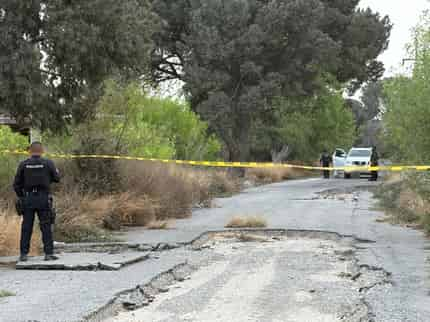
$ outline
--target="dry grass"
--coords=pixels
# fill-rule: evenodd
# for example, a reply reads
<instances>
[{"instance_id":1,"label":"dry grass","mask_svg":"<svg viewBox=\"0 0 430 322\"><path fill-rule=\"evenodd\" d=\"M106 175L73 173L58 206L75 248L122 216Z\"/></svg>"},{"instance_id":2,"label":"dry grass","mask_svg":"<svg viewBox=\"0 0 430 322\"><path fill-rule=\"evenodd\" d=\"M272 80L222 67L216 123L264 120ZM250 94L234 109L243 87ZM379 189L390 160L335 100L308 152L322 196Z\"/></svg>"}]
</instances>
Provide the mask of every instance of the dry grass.
<instances>
[{"instance_id":1,"label":"dry grass","mask_svg":"<svg viewBox=\"0 0 430 322\"><path fill-rule=\"evenodd\" d=\"M389 172L385 174L383 179L385 184L398 183L402 181L403 178L404 180L404 174L401 172Z\"/></svg>"},{"instance_id":2,"label":"dry grass","mask_svg":"<svg viewBox=\"0 0 430 322\"><path fill-rule=\"evenodd\" d=\"M122 179L123 192L101 194L88 192L84 194L78 185L72 190L69 185L57 193L57 199L58 217L56 233L57 240L69 242L78 241L102 241L111 239L111 235L106 230L118 230L123 226L140 226L152 229L165 229L169 227L164 224L172 219L186 218L191 215L194 206L209 207L213 198L220 195L231 194L239 190L240 185L228 172L203 169L146 162L119 162L118 164ZM71 182L70 177L66 182Z\"/></svg>"},{"instance_id":3,"label":"dry grass","mask_svg":"<svg viewBox=\"0 0 430 322\"><path fill-rule=\"evenodd\" d=\"M74 191L70 190L67 194L62 194L57 196L57 220L55 228L55 237L57 241L72 242L90 242L111 240L109 233L103 229L104 223L104 219L110 216L114 198L110 196L97 198L96 196L90 194L86 195L81 195L78 190Z\"/></svg>"},{"instance_id":4,"label":"dry grass","mask_svg":"<svg viewBox=\"0 0 430 322\"><path fill-rule=\"evenodd\" d=\"M264 243L269 242L269 239L267 237L243 233L238 236L238 240L241 242L255 242Z\"/></svg>"},{"instance_id":5,"label":"dry grass","mask_svg":"<svg viewBox=\"0 0 430 322\"><path fill-rule=\"evenodd\" d=\"M236 179L227 171L203 168L146 162L118 161L107 163L103 160L92 160L91 163L68 161L58 161L57 165L63 175L62 184L55 188L57 219L54 233L56 241L73 242L85 242L112 241L112 231L118 230L123 226L140 226L152 229L167 229L166 223L173 219L185 218L190 216L194 207L210 207L214 197L230 195L240 190L240 181ZM13 203L13 192L8 189L8 195L3 194L0 203L0 254L14 254L19 245L20 226L19 219L15 215L7 216L1 213L2 209L10 208ZM110 166L113 176L105 173ZM35 234L35 243L39 237Z\"/></svg>"},{"instance_id":6,"label":"dry grass","mask_svg":"<svg viewBox=\"0 0 430 322\"><path fill-rule=\"evenodd\" d=\"M267 222L264 218L260 216L240 217L236 217L232 218L225 227L228 228L263 228L267 227Z\"/></svg>"},{"instance_id":7,"label":"dry grass","mask_svg":"<svg viewBox=\"0 0 430 322\"><path fill-rule=\"evenodd\" d=\"M216 196L227 196L231 195L240 191L241 185L238 179L233 176L227 171L216 170L208 171L207 170L203 171L201 169L200 175L208 176L209 182L209 194L208 198L210 199Z\"/></svg>"},{"instance_id":8,"label":"dry grass","mask_svg":"<svg viewBox=\"0 0 430 322\"><path fill-rule=\"evenodd\" d=\"M209 196L207 192L209 185L207 180L197 172L184 167L149 163L130 162L122 165L122 172L125 179L125 184L135 195L144 196L152 200L159 205L156 210L156 219L161 220L171 218L186 218L191 214L191 210L195 203L201 203L207 200Z\"/></svg>"},{"instance_id":9,"label":"dry grass","mask_svg":"<svg viewBox=\"0 0 430 322\"><path fill-rule=\"evenodd\" d=\"M246 171L246 178L254 182L259 183L273 183L280 182L286 180L295 179L305 177L310 175L308 171L300 169L293 168L279 167L275 167L271 168L251 168Z\"/></svg>"},{"instance_id":10,"label":"dry grass","mask_svg":"<svg viewBox=\"0 0 430 322\"><path fill-rule=\"evenodd\" d=\"M0 212L0 256L14 256L19 254L19 249L21 230L21 218L14 214L10 209L6 211ZM40 236L39 225L35 221L34 232L32 237L31 250L30 255L40 255L41 240Z\"/></svg>"},{"instance_id":11,"label":"dry grass","mask_svg":"<svg viewBox=\"0 0 430 322\"><path fill-rule=\"evenodd\" d=\"M172 225L171 221L153 221L146 225L147 230L148 229L153 230L164 230L169 229L173 226Z\"/></svg>"},{"instance_id":12,"label":"dry grass","mask_svg":"<svg viewBox=\"0 0 430 322\"><path fill-rule=\"evenodd\" d=\"M420 228L424 229L430 235L430 188L429 181L430 177L427 173L419 174L410 173L408 174L390 176L376 192L376 196L379 200L380 207L384 209L388 216L382 220L397 224L405 224L409 227Z\"/></svg>"},{"instance_id":13,"label":"dry grass","mask_svg":"<svg viewBox=\"0 0 430 322\"><path fill-rule=\"evenodd\" d=\"M233 193L239 191L239 184L225 171L220 171L173 165L136 162L129 162L122 164L122 171L126 184L134 194L141 196L145 195L157 205L156 210L156 220L162 220L173 218L185 218L190 216L192 208L197 205L209 207L212 199L216 196Z\"/></svg>"}]
</instances>

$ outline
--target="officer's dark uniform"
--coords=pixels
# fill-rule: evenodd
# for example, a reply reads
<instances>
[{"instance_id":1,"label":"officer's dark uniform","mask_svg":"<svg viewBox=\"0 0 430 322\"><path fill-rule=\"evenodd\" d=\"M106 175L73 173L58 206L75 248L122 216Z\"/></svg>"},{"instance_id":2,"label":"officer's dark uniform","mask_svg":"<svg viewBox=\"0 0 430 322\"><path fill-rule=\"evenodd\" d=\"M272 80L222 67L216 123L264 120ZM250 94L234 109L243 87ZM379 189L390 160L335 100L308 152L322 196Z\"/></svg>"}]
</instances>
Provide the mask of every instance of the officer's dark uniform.
<instances>
[{"instance_id":1,"label":"officer's dark uniform","mask_svg":"<svg viewBox=\"0 0 430 322\"><path fill-rule=\"evenodd\" d=\"M332 157L326 152L324 152L321 157L320 162L322 166L322 167L326 168L330 167L330 165L333 161ZM328 170L323 170L324 178L329 179L330 177L330 171Z\"/></svg>"},{"instance_id":2,"label":"officer's dark uniform","mask_svg":"<svg viewBox=\"0 0 430 322\"><path fill-rule=\"evenodd\" d=\"M372 151L371 160L371 165L372 167L376 167L379 166L379 155L375 147ZM377 181L378 179L378 171L372 171L371 174L371 178L368 180L373 181Z\"/></svg>"},{"instance_id":3,"label":"officer's dark uniform","mask_svg":"<svg viewBox=\"0 0 430 322\"><path fill-rule=\"evenodd\" d=\"M32 156L31 158L24 161L19 165L14 183L14 189L18 197L22 199L24 208L23 215L20 250L22 255L27 255L30 250L30 245L34 222L36 212L39 219L44 247L44 251L46 255L53 255L54 250L52 232L51 226L52 222L51 213L50 186L53 182L58 183L60 180L59 174L54 164L51 160L46 159L36 156Z\"/></svg>"}]
</instances>

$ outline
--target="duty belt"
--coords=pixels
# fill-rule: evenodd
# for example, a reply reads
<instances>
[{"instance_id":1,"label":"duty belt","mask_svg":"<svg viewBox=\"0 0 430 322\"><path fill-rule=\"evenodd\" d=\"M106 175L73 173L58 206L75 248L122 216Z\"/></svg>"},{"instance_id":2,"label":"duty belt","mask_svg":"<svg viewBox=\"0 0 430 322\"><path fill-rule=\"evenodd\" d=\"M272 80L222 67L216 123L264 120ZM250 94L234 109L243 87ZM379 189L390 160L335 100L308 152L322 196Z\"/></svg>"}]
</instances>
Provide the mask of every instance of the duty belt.
<instances>
[{"instance_id":1,"label":"duty belt","mask_svg":"<svg viewBox=\"0 0 430 322\"><path fill-rule=\"evenodd\" d=\"M25 195L41 194L44 193L49 194L49 191L45 189L37 188L31 188L33 189L26 190L24 191Z\"/></svg>"}]
</instances>

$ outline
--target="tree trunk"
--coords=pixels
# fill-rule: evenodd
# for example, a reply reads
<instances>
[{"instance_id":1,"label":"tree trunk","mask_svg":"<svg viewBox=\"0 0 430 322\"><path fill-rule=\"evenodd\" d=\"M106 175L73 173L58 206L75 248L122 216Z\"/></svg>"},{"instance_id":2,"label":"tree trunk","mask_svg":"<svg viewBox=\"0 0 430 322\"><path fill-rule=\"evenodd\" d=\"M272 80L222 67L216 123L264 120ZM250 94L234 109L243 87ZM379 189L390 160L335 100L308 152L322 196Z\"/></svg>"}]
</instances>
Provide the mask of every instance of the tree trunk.
<instances>
[{"instance_id":1,"label":"tree trunk","mask_svg":"<svg viewBox=\"0 0 430 322\"><path fill-rule=\"evenodd\" d=\"M250 138L250 124L245 120L243 120L242 124L236 124L236 129L232 130L233 134L226 143L229 151L230 156L229 157L230 161L235 162L246 162L250 161L250 153L251 149Z\"/></svg>"},{"instance_id":2,"label":"tree trunk","mask_svg":"<svg viewBox=\"0 0 430 322\"><path fill-rule=\"evenodd\" d=\"M272 162L277 163L282 163L282 162L287 160L291 152L290 150L290 146L288 145L284 145L280 151L279 151L272 149L271 154L272 158Z\"/></svg>"}]
</instances>

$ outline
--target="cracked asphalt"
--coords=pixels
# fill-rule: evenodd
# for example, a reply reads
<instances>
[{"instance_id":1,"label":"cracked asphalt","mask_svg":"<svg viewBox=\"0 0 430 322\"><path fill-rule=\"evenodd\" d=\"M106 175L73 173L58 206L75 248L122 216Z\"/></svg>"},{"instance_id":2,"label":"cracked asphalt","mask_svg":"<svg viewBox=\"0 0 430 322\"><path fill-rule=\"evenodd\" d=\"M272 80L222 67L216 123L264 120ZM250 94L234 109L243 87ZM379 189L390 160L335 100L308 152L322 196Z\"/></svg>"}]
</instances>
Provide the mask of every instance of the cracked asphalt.
<instances>
[{"instance_id":1,"label":"cracked asphalt","mask_svg":"<svg viewBox=\"0 0 430 322\"><path fill-rule=\"evenodd\" d=\"M331 301L320 305L312 305L300 312L295 312L295 307L284 294L291 294L300 283L290 283L287 275L301 272L282 259L288 258L288 247L273 248L242 252L240 256L230 256L236 260L238 271L222 270L223 265L234 268L233 262L217 257L216 249L193 252L183 249L160 253L158 258L136 264L115 272L58 272L16 271L0 268L0 289L6 289L17 294L15 297L0 299L0 322L36 321L45 322L78 321L110 300L117 293L144 283L172 266L188 261L201 268L192 275L189 286L181 289L183 300L195 290L200 290L210 305L205 308L203 304L196 313L182 312L185 321L205 321L200 314L213 308L223 311L223 306L217 306L211 299L218 297L223 304L223 297L234 299L241 305L241 293L237 296L223 286L223 281L239 290L244 286L260 301L250 303L244 300L254 313L249 320L243 319L239 315L235 321L307 321L347 321L344 299L351 299L352 303L364 304L369 311L364 319L358 321L392 322L415 321L430 322L429 269L428 260L430 244L421 232L376 221L382 214L374 209L374 203L369 192L363 191L355 193L353 198L330 199L316 198L319 192L335 189L349 191L355 187L373 185L363 180L334 180L311 179L286 182L250 189L238 195L216 201L217 208L196 210L192 218L177 221L174 229L166 231L148 231L134 228L123 236L128 242L155 244L162 242L174 243L190 241L206 231L221 230L232 216L265 216L270 228L276 228L330 231L375 241L371 243L357 243L354 257L360 264L372 268L379 268L391 274L389 283L373 283L359 299L348 295L352 281L332 281ZM334 265L332 272L337 270L337 262L331 262L330 257L315 257L315 262L309 261L313 250L301 254L296 252L295 263L303 263L303 274L328 276L329 264ZM211 298L202 287L195 287L194 283L201 281L205 268L217 275L207 283L215 285L206 289L214 294ZM325 281L316 281L311 279L304 290L296 292L294 296L311 302L317 299L314 294L310 300L306 290L315 288ZM343 296L334 296L342 283L348 283ZM283 311L269 316L280 304ZM234 312L234 307L227 302L226 311ZM278 305L267 300L275 297L279 299ZM165 315L166 321L182 321ZM277 292L266 293L276 286ZM174 313L175 302L169 301ZM142 321L158 321L151 317ZM229 273L233 278L223 280ZM265 271L275 272L266 276ZM155 306L149 308L157 313ZM218 321L216 317L209 321ZM290 293L284 291L287 287Z\"/></svg>"},{"instance_id":2,"label":"cracked asphalt","mask_svg":"<svg viewBox=\"0 0 430 322\"><path fill-rule=\"evenodd\" d=\"M107 322L138 322L142 321L165 322L185 321L224 322L251 321L256 322L295 322L299 321L328 322L356 322L369 320L369 312L367 304L361 299L365 292L360 290L370 288L374 285L386 283L383 273L359 268L351 255L340 260L337 254L346 252L339 242L321 239L295 238L288 238L279 241L242 243L226 242L215 243L212 247L214 253L220 255L198 269L187 281L170 286L170 291L159 295L151 305L130 313L122 313ZM354 279L354 275L361 276Z\"/></svg>"}]
</instances>

